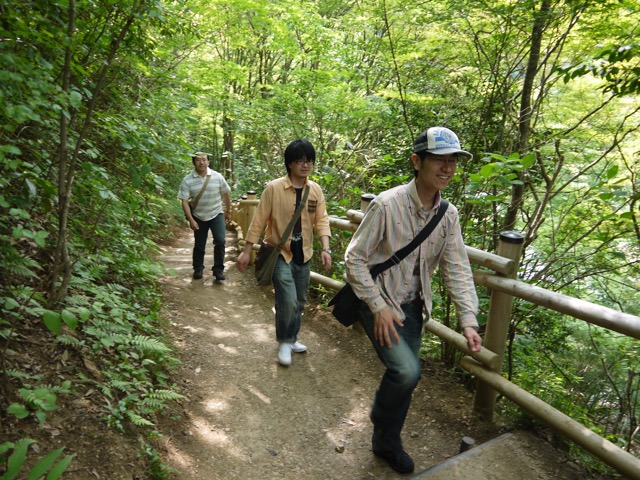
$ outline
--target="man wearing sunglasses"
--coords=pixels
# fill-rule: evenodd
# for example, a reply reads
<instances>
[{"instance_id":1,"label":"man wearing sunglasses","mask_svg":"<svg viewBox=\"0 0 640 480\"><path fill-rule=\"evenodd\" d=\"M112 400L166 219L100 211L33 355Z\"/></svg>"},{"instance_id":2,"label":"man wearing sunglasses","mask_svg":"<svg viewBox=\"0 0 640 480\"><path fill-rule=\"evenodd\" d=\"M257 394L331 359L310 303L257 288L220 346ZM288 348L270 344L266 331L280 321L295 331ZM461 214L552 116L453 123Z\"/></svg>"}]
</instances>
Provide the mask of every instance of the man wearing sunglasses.
<instances>
[{"instance_id":1,"label":"man wearing sunglasses","mask_svg":"<svg viewBox=\"0 0 640 480\"><path fill-rule=\"evenodd\" d=\"M457 209L450 204L430 235L403 259L373 279L370 273L371 266L387 261L392 254L410 243L414 238L436 214L442 201L441 193L448 185L456 170L459 158L472 158L471 154L461 149L458 137L450 129L432 126L416 138L411 159L414 175L413 181L381 193L371 203L359 227L353 236L345 253L345 265L348 279L355 293L363 302L358 318L386 369L374 398L370 417L373 424L372 451L400 473L408 473L414 470L414 462L404 450L400 435L408 412L413 392L421 375L419 352L422 342L423 312L429 320L432 308L431 286L430 281L436 267L440 267L450 296L455 306L462 333L466 337L469 350L475 352L481 349L481 339L477 332L478 324L476 318L478 302L470 266L462 237Z\"/></svg>"},{"instance_id":2,"label":"man wearing sunglasses","mask_svg":"<svg viewBox=\"0 0 640 480\"><path fill-rule=\"evenodd\" d=\"M272 279L275 293L275 316L276 338L278 345L278 362L285 367L292 363L292 352L301 353L306 351L307 347L298 340L302 315L306 301L310 278L310 261L313 254L313 229L318 235L322 247L321 260L325 270L331 267L331 253L329 242L331 235L328 215L322 190L318 184L308 179L313 169L316 155L313 145L307 139L299 139L291 142L285 149L284 157L287 174L283 177L269 182L262 194L253 219L247 231L245 247L237 259L237 267L242 273L248 265L253 244L260 241L263 232L266 228L264 241L277 246L303 197L305 187L310 188L306 205L296 223L291 234L284 244L276 264Z\"/></svg>"}]
</instances>

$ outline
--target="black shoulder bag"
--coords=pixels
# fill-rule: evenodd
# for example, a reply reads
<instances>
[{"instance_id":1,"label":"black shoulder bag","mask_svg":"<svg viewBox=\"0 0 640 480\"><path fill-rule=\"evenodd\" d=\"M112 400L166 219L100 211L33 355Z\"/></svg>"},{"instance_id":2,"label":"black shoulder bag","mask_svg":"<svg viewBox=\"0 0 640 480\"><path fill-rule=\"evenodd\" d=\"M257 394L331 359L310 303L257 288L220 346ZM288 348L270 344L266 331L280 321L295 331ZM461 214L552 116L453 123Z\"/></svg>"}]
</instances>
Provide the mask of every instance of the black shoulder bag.
<instances>
[{"instance_id":1,"label":"black shoulder bag","mask_svg":"<svg viewBox=\"0 0 640 480\"><path fill-rule=\"evenodd\" d=\"M376 265L369 269L373 280L381 273L392 266L398 264L412 251L428 237L442 218L449 205L447 201L441 200L440 205L436 214L412 241L407 245L396 252L386 261ZM340 323L347 327L356 322L358 318L357 314L363 301L356 296L350 284L346 282L342 289L338 291L328 304L328 306L333 307L332 314Z\"/></svg>"}]
</instances>

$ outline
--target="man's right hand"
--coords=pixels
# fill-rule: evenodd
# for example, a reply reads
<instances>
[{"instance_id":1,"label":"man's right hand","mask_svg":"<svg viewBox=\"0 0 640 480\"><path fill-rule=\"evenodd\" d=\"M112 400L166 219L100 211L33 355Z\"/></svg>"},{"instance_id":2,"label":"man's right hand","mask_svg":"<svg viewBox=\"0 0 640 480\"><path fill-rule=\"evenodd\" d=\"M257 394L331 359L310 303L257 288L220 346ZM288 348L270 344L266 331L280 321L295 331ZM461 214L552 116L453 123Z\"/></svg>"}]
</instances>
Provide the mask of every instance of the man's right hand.
<instances>
[{"instance_id":1,"label":"man's right hand","mask_svg":"<svg viewBox=\"0 0 640 480\"><path fill-rule=\"evenodd\" d=\"M199 226L197 222L196 221L192 219L193 220L189 220L190 227L192 231L196 231L199 230Z\"/></svg>"},{"instance_id":2,"label":"man's right hand","mask_svg":"<svg viewBox=\"0 0 640 480\"><path fill-rule=\"evenodd\" d=\"M236 264L237 267L240 272L244 272L248 265L250 260L250 253L244 251L239 254L239 255L237 259Z\"/></svg>"},{"instance_id":3,"label":"man's right hand","mask_svg":"<svg viewBox=\"0 0 640 480\"><path fill-rule=\"evenodd\" d=\"M382 346L392 347L392 339L399 344L400 338L396 329L396 325L402 327L403 323L393 312L393 310L387 305L382 311L375 313L373 317L374 321L374 327L373 331L375 340Z\"/></svg>"}]
</instances>

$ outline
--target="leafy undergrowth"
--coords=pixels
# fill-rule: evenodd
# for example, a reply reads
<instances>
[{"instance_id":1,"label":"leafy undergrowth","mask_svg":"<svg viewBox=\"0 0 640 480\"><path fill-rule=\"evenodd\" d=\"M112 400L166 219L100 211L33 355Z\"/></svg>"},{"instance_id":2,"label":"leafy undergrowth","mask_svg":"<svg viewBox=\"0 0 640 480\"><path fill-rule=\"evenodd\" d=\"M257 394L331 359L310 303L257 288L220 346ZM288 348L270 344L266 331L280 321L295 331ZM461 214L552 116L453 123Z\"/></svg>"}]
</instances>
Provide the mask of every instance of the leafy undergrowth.
<instances>
[{"instance_id":1,"label":"leafy undergrowth","mask_svg":"<svg viewBox=\"0 0 640 480\"><path fill-rule=\"evenodd\" d=\"M90 266L94 258L81 265L62 308L58 310L46 309L43 297L31 286L5 287L0 302L4 317L0 325L2 376L0 471L3 480L18 478L38 479L44 474L52 480L63 475L65 479L110 478L167 478L167 471L159 460L154 444L156 415L174 401L182 398L170 377L170 371L178 363L162 336L164 330L159 320L160 297L156 279L161 272L160 267L149 262L133 263L128 266L131 281L98 282L96 272Z\"/></svg>"}]
</instances>

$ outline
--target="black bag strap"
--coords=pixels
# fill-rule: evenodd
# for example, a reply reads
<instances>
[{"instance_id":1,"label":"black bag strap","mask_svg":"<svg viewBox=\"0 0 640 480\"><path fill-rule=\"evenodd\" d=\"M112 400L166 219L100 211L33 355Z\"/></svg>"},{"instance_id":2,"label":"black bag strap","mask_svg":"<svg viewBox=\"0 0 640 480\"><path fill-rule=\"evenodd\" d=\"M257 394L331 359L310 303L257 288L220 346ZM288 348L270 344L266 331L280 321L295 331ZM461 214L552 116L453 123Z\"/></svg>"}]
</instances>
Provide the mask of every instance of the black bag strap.
<instances>
[{"instance_id":1,"label":"black bag strap","mask_svg":"<svg viewBox=\"0 0 640 480\"><path fill-rule=\"evenodd\" d=\"M278 250L282 249L290 234L293 229L295 224L300 216L303 209L304 209L309 193L310 187L311 186L307 185L302 199L293 216L282 235L280 242L277 245Z\"/></svg>"},{"instance_id":2,"label":"black bag strap","mask_svg":"<svg viewBox=\"0 0 640 480\"><path fill-rule=\"evenodd\" d=\"M412 251L428 237L442 218L448 207L449 203L445 200L441 199L439 207L435 215L410 243L396 252L386 261L376 265L370 269L370 273L374 279L381 273L392 266L398 264Z\"/></svg>"},{"instance_id":3,"label":"black bag strap","mask_svg":"<svg viewBox=\"0 0 640 480\"><path fill-rule=\"evenodd\" d=\"M198 204L200 199L204 192L205 191L210 179L211 175L207 175L206 179L197 196L190 205L194 211Z\"/></svg>"}]
</instances>

